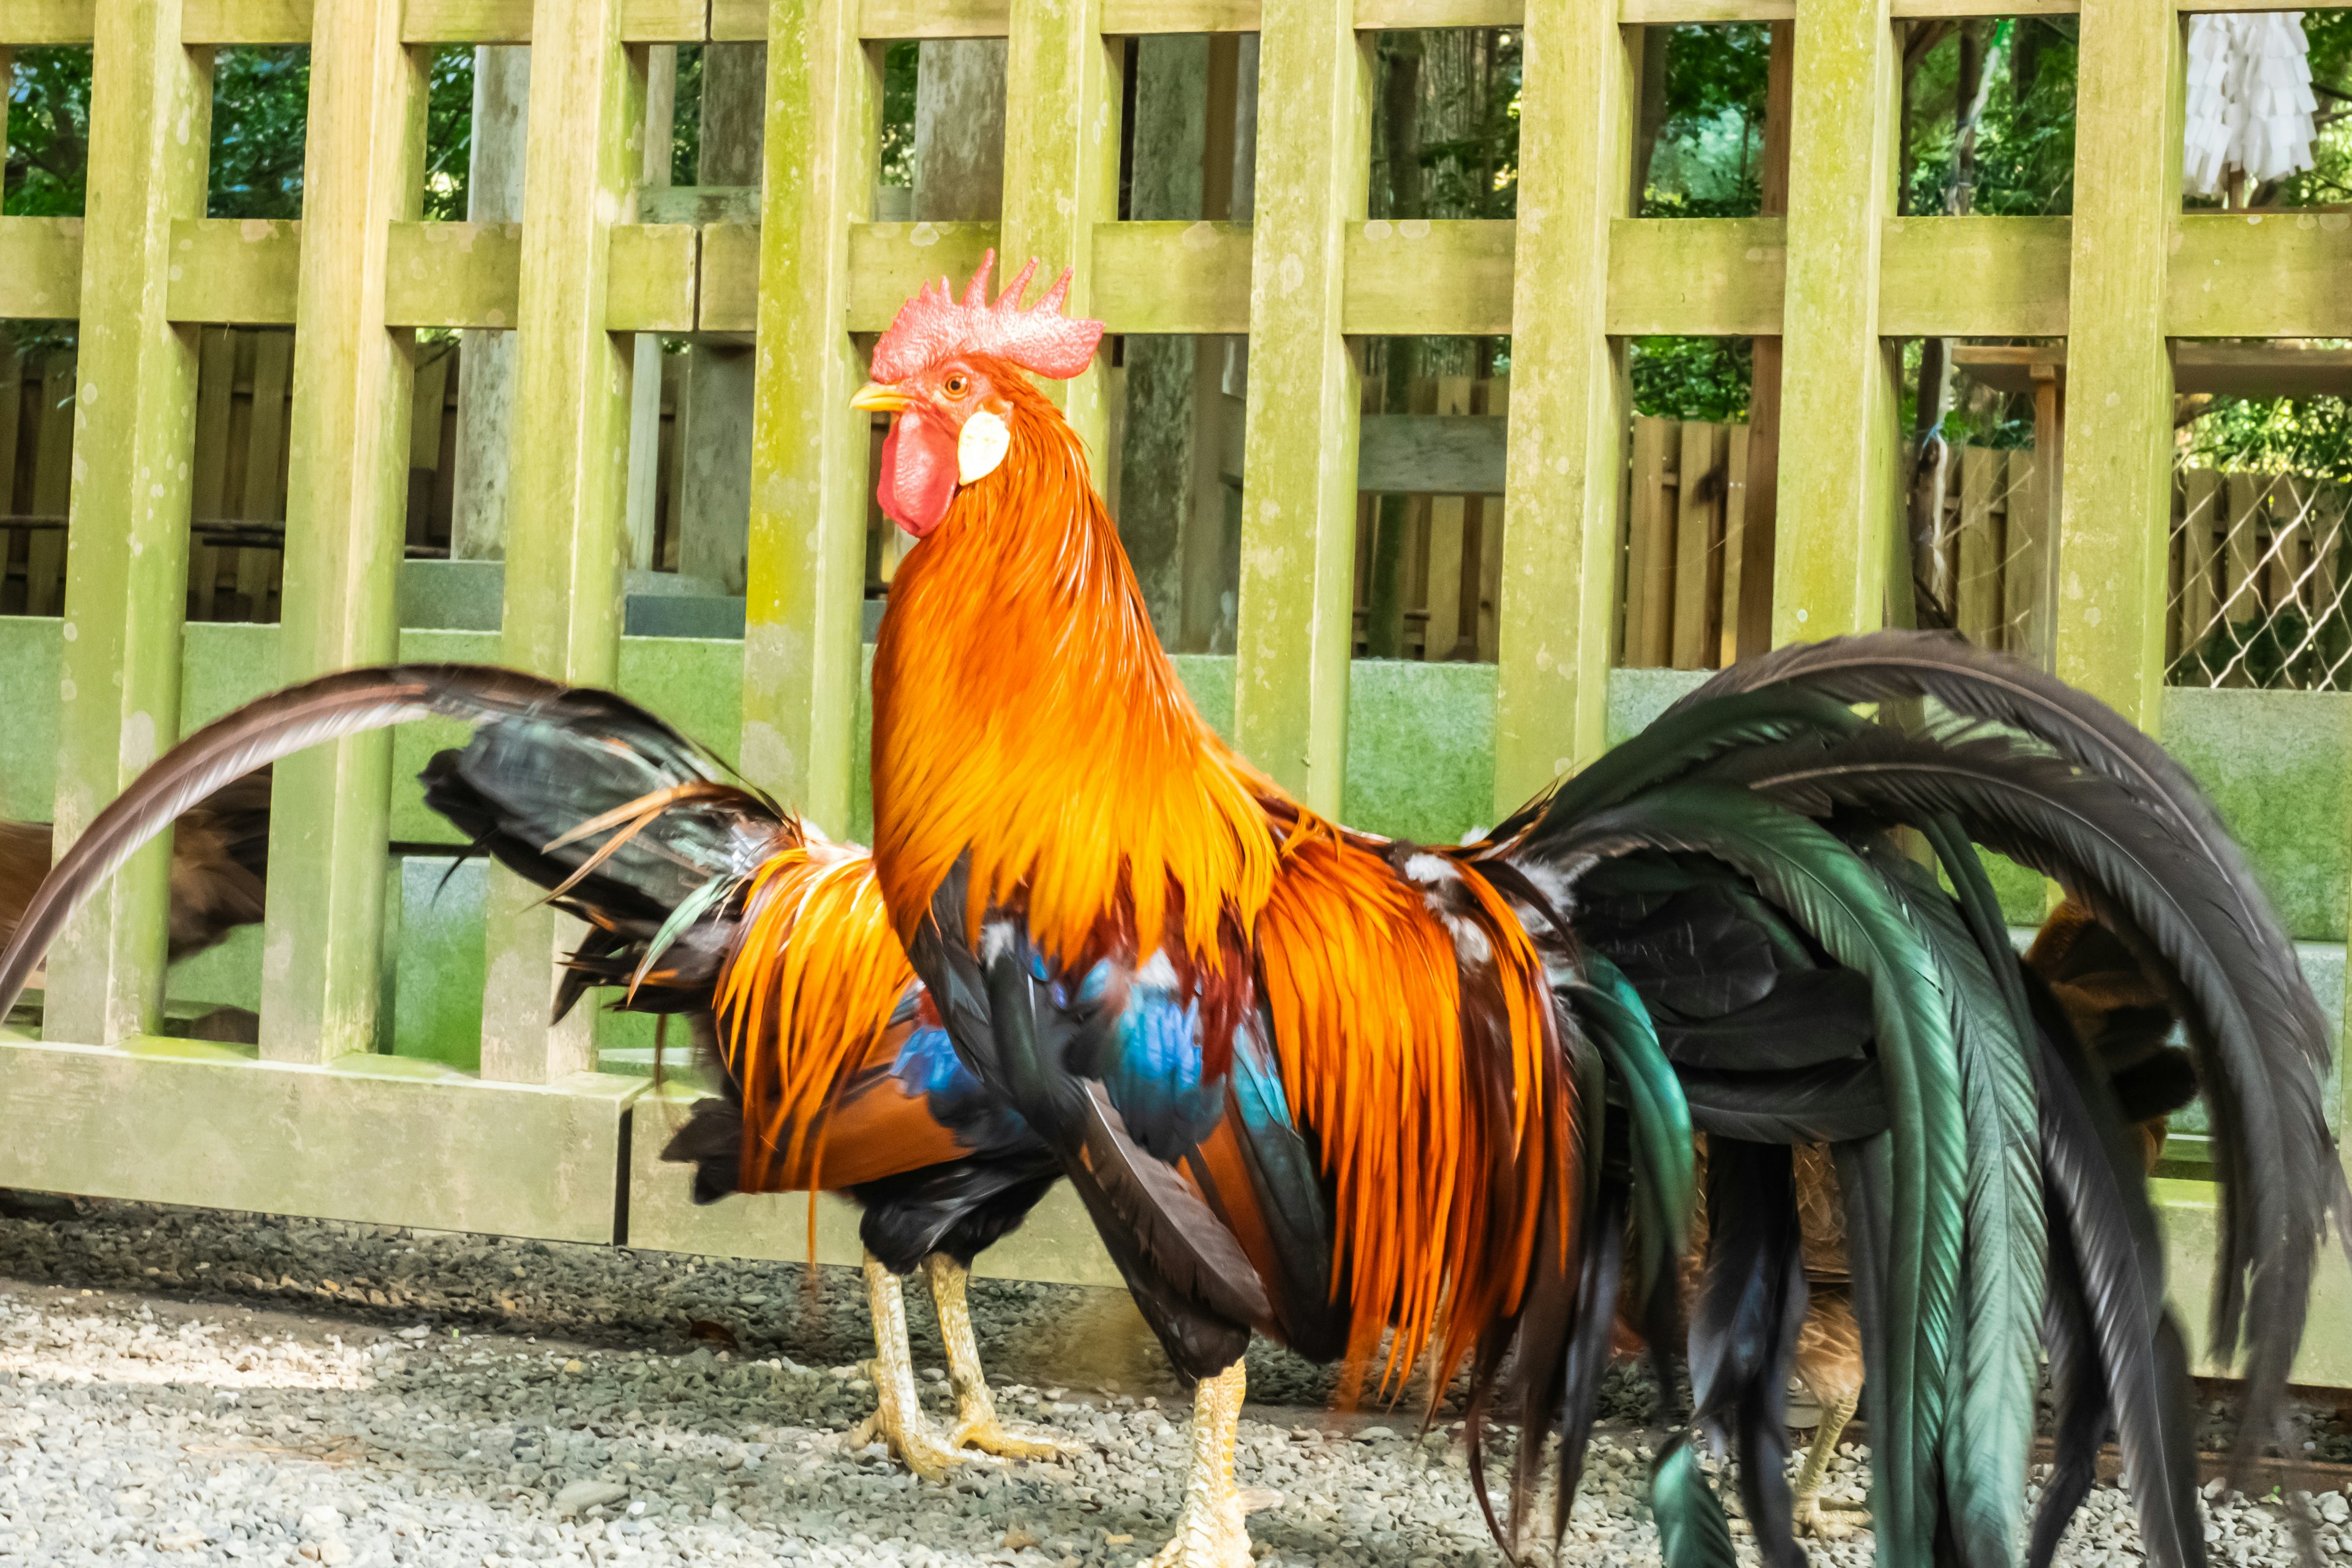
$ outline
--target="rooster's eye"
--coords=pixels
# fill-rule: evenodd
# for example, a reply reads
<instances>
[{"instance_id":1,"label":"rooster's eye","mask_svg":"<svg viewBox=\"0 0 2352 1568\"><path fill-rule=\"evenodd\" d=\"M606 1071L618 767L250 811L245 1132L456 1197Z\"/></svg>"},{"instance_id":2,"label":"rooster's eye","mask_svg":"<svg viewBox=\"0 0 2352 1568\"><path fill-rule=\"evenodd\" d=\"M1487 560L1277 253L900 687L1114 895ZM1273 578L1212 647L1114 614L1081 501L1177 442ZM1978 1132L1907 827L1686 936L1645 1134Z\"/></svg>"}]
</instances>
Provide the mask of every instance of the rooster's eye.
<instances>
[{"instance_id":1,"label":"rooster's eye","mask_svg":"<svg viewBox=\"0 0 2352 1568\"><path fill-rule=\"evenodd\" d=\"M950 397L961 397L969 390L969 380L967 376L960 373L950 376L943 382L943 389Z\"/></svg>"}]
</instances>

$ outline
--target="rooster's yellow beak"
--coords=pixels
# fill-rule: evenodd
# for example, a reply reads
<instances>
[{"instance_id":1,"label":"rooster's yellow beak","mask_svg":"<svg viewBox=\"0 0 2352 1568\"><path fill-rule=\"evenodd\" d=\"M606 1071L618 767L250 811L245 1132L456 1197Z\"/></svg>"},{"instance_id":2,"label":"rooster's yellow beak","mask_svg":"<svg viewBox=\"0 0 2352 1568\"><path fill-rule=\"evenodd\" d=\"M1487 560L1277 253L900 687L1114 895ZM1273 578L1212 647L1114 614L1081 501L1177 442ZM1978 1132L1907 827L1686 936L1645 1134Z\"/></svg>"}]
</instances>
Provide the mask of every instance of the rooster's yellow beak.
<instances>
[{"instance_id":1,"label":"rooster's yellow beak","mask_svg":"<svg viewBox=\"0 0 2352 1568\"><path fill-rule=\"evenodd\" d=\"M901 412L913 405L914 397L896 386L869 382L853 395L849 405L855 409L895 413Z\"/></svg>"}]
</instances>

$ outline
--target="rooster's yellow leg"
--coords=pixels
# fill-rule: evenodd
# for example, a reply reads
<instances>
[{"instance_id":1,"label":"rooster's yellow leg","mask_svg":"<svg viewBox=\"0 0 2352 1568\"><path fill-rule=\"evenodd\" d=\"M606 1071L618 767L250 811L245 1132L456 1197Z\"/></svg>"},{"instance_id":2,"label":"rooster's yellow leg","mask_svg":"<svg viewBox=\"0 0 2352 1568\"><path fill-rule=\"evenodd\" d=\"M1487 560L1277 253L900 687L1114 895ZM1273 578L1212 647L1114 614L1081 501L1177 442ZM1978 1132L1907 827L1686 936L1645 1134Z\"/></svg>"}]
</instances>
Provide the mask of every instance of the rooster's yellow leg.
<instances>
[{"instance_id":1,"label":"rooster's yellow leg","mask_svg":"<svg viewBox=\"0 0 2352 1568\"><path fill-rule=\"evenodd\" d=\"M1250 1568L1252 1558L1244 1521L1249 1500L1235 1488L1233 1472L1237 1428L1245 1386L1244 1364L1238 1360L1222 1373L1196 1384L1192 1427L1192 1468L1172 1541L1139 1568Z\"/></svg>"},{"instance_id":2,"label":"rooster's yellow leg","mask_svg":"<svg viewBox=\"0 0 2352 1568\"><path fill-rule=\"evenodd\" d=\"M851 1447L861 1447L879 1437L894 1456L924 1479L943 1480L950 1468L970 1458L940 1436L920 1407L916 1390L903 1300L898 1278L868 1253L864 1266L877 1352L870 1369L877 1397L877 1410L850 1435Z\"/></svg>"},{"instance_id":3,"label":"rooster's yellow leg","mask_svg":"<svg viewBox=\"0 0 2352 1568\"><path fill-rule=\"evenodd\" d=\"M1820 1422L1807 1453L1805 1463L1792 1489L1793 1517L1798 1530L1818 1535L1823 1529L1818 1493L1824 1481L1843 1429L1853 1415L1859 1400L1852 1393L1841 1392L1822 1403Z\"/></svg>"},{"instance_id":4,"label":"rooster's yellow leg","mask_svg":"<svg viewBox=\"0 0 2352 1568\"><path fill-rule=\"evenodd\" d=\"M968 1268L951 1257L941 1252L927 1258L926 1269L949 1362L951 1385L959 1405L959 1421L945 1441L953 1448L971 1447L1007 1458L1053 1461L1075 1451L1045 1434L1016 1424L1009 1426L1000 1421L979 1356L967 1300Z\"/></svg>"}]
</instances>

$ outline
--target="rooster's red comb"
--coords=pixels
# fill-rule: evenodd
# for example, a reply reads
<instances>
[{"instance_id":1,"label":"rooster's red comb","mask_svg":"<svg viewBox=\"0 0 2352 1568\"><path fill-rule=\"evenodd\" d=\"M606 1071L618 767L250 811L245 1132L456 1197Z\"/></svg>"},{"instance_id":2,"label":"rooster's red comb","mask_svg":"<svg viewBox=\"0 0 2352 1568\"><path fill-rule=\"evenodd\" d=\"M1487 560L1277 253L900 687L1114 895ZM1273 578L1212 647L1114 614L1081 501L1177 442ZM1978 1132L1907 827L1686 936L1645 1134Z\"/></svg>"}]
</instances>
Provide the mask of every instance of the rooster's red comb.
<instances>
[{"instance_id":1,"label":"rooster's red comb","mask_svg":"<svg viewBox=\"0 0 2352 1568\"><path fill-rule=\"evenodd\" d=\"M993 304L986 302L987 282L995 259L992 248L985 254L961 302L951 299L946 279L919 291L903 306L875 348L869 373L874 380L886 384L906 379L931 363L952 353L980 353L1002 358L1036 374L1061 380L1075 376L1086 368L1105 329L1100 321L1066 317L1061 312L1072 275L1067 268L1034 308L1022 309L1021 297L1038 268L1033 258Z\"/></svg>"}]
</instances>

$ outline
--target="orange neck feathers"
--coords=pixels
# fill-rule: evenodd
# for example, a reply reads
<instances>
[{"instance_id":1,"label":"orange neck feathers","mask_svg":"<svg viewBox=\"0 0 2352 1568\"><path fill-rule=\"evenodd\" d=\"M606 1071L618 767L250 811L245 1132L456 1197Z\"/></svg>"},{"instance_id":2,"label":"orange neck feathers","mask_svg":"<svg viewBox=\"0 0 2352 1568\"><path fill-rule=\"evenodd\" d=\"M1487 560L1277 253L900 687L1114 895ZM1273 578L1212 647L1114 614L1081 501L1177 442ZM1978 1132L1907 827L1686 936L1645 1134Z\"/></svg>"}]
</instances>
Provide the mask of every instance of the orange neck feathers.
<instances>
[{"instance_id":1,"label":"orange neck feathers","mask_svg":"<svg viewBox=\"0 0 2352 1568\"><path fill-rule=\"evenodd\" d=\"M1010 400L1011 453L994 471L960 491L937 530L908 554L897 574L874 661L874 857L894 923L909 936L960 854L971 855L967 940L988 907L1020 905L1034 940L1064 966L1112 952L1139 958L1169 943L1178 962L1222 973L1229 947L1246 940L1274 881L1278 847L1261 802L1280 799L1274 786L1234 756L1201 719L1159 644L1113 524L1093 489L1084 450L1053 405L1010 366L990 367Z\"/></svg>"}]
</instances>

